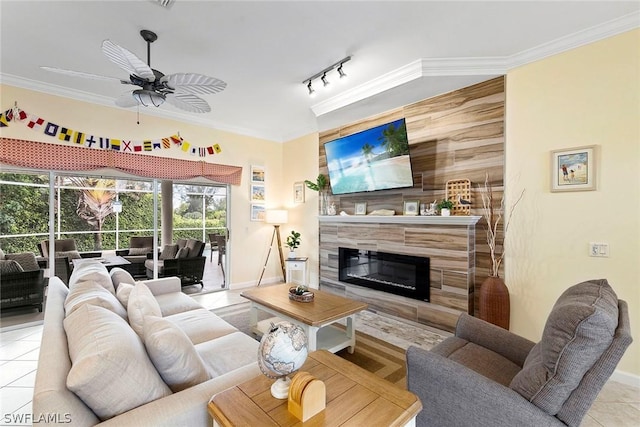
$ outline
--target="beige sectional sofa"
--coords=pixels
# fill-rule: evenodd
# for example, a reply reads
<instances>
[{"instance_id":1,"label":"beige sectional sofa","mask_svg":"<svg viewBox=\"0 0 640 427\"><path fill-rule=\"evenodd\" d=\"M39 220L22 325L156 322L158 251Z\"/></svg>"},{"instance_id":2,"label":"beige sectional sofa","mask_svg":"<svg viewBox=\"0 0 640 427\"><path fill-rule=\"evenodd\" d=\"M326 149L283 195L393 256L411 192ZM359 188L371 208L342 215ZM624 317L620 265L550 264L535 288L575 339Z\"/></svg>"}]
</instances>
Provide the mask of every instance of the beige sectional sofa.
<instances>
[{"instance_id":1,"label":"beige sectional sofa","mask_svg":"<svg viewBox=\"0 0 640 427\"><path fill-rule=\"evenodd\" d=\"M174 277L135 283L127 272L121 269L112 269L111 274L98 262L88 262L75 269L67 287L57 278L50 278L45 311L43 334L34 391L33 412L35 425L110 426L198 426L212 425L206 406L212 395L261 374L256 362L258 343L200 305L181 291L180 280Z\"/></svg>"}]
</instances>

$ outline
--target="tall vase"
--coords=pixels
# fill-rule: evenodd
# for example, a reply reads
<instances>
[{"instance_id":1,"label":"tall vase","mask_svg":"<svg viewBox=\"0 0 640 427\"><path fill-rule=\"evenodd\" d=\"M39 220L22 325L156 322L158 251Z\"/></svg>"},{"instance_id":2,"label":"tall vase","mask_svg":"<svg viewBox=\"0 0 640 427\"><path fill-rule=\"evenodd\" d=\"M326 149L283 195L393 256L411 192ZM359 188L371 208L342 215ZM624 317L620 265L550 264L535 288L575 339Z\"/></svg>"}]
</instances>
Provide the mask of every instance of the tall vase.
<instances>
[{"instance_id":1,"label":"tall vase","mask_svg":"<svg viewBox=\"0 0 640 427\"><path fill-rule=\"evenodd\" d=\"M508 330L510 318L510 305L509 292L502 278L495 276L488 276L481 285L479 296L479 318Z\"/></svg>"},{"instance_id":2,"label":"tall vase","mask_svg":"<svg viewBox=\"0 0 640 427\"><path fill-rule=\"evenodd\" d=\"M319 193L320 213L320 215L328 215L329 195L327 191L322 191L322 189Z\"/></svg>"}]
</instances>

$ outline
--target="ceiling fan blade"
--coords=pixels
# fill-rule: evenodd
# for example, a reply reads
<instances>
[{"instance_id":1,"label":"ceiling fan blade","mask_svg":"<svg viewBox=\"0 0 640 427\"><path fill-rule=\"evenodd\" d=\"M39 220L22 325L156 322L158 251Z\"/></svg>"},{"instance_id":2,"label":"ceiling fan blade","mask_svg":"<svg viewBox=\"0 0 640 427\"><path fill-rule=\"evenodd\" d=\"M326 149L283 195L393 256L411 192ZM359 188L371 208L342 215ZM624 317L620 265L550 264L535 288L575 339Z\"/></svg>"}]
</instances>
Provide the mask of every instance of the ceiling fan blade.
<instances>
[{"instance_id":1,"label":"ceiling fan blade","mask_svg":"<svg viewBox=\"0 0 640 427\"><path fill-rule=\"evenodd\" d=\"M189 112L202 113L210 112L211 108L208 103L204 100L192 94L175 93L173 94L166 94L166 102L176 107Z\"/></svg>"},{"instance_id":2,"label":"ceiling fan blade","mask_svg":"<svg viewBox=\"0 0 640 427\"><path fill-rule=\"evenodd\" d=\"M126 49L108 40L104 40L102 44L102 50L105 56L114 63L129 73L152 82L155 80L155 75L150 66Z\"/></svg>"},{"instance_id":3,"label":"ceiling fan blade","mask_svg":"<svg viewBox=\"0 0 640 427\"><path fill-rule=\"evenodd\" d=\"M133 96L131 91L128 91L119 96L115 101L115 104L120 107L125 108L133 107L138 105L137 101Z\"/></svg>"},{"instance_id":4,"label":"ceiling fan blade","mask_svg":"<svg viewBox=\"0 0 640 427\"><path fill-rule=\"evenodd\" d=\"M175 74L166 75L161 78L161 82L166 83L171 88L178 92L196 94L210 94L220 92L226 88L227 84L223 81L216 78L194 73L177 73Z\"/></svg>"},{"instance_id":5,"label":"ceiling fan blade","mask_svg":"<svg viewBox=\"0 0 640 427\"><path fill-rule=\"evenodd\" d=\"M77 71L63 69L52 67L44 66L39 67L44 70L61 74L77 77L89 78L89 79L109 81L114 81L119 82L123 84L131 84L131 82L114 77L98 75L94 74Z\"/></svg>"}]
</instances>

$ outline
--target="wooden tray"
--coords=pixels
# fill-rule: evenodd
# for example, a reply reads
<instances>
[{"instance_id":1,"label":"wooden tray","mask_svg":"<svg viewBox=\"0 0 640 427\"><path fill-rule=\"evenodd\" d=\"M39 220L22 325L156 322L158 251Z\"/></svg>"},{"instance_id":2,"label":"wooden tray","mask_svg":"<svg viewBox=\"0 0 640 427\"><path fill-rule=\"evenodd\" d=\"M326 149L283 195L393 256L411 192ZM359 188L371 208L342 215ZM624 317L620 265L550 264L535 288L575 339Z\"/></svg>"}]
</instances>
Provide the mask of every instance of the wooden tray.
<instances>
[{"instance_id":1,"label":"wooden tray","mask_svg":"<svg viewBox=\"0 0 640 427\"><path fill-rule=\"evenodd\" d=\"M449 180L446 184L446 195L447 199L452 201L455 204L451 210L451 215L470 215L470 210L471 206L467 204L461 204L458 202L458 198L471 202L471 185L469 179L458 179L456 180Z\"/></svg>"}]
</instances>

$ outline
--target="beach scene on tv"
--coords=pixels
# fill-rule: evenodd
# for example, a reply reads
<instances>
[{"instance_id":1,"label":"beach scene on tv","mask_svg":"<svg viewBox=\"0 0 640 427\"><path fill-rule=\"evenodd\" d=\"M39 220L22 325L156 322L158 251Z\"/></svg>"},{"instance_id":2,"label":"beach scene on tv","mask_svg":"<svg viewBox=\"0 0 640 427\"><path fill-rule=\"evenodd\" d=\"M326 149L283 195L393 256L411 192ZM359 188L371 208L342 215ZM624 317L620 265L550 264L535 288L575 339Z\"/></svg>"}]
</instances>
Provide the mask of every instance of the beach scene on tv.
<instances>
[{"instance_id":1,"label":"beach scene on tv","mask_svg":"<svg viewBox=\"0 0 640 427\"><path fill-rule=\"evenodd\" d=\"M333 194L340 194L396 188L409 187L413 185L413 181L409 153L409 148L405 120L401 119L382 125L351 135L328 142L324 145L327 161L331 187Z\"/></svg>"}]
</instances>

